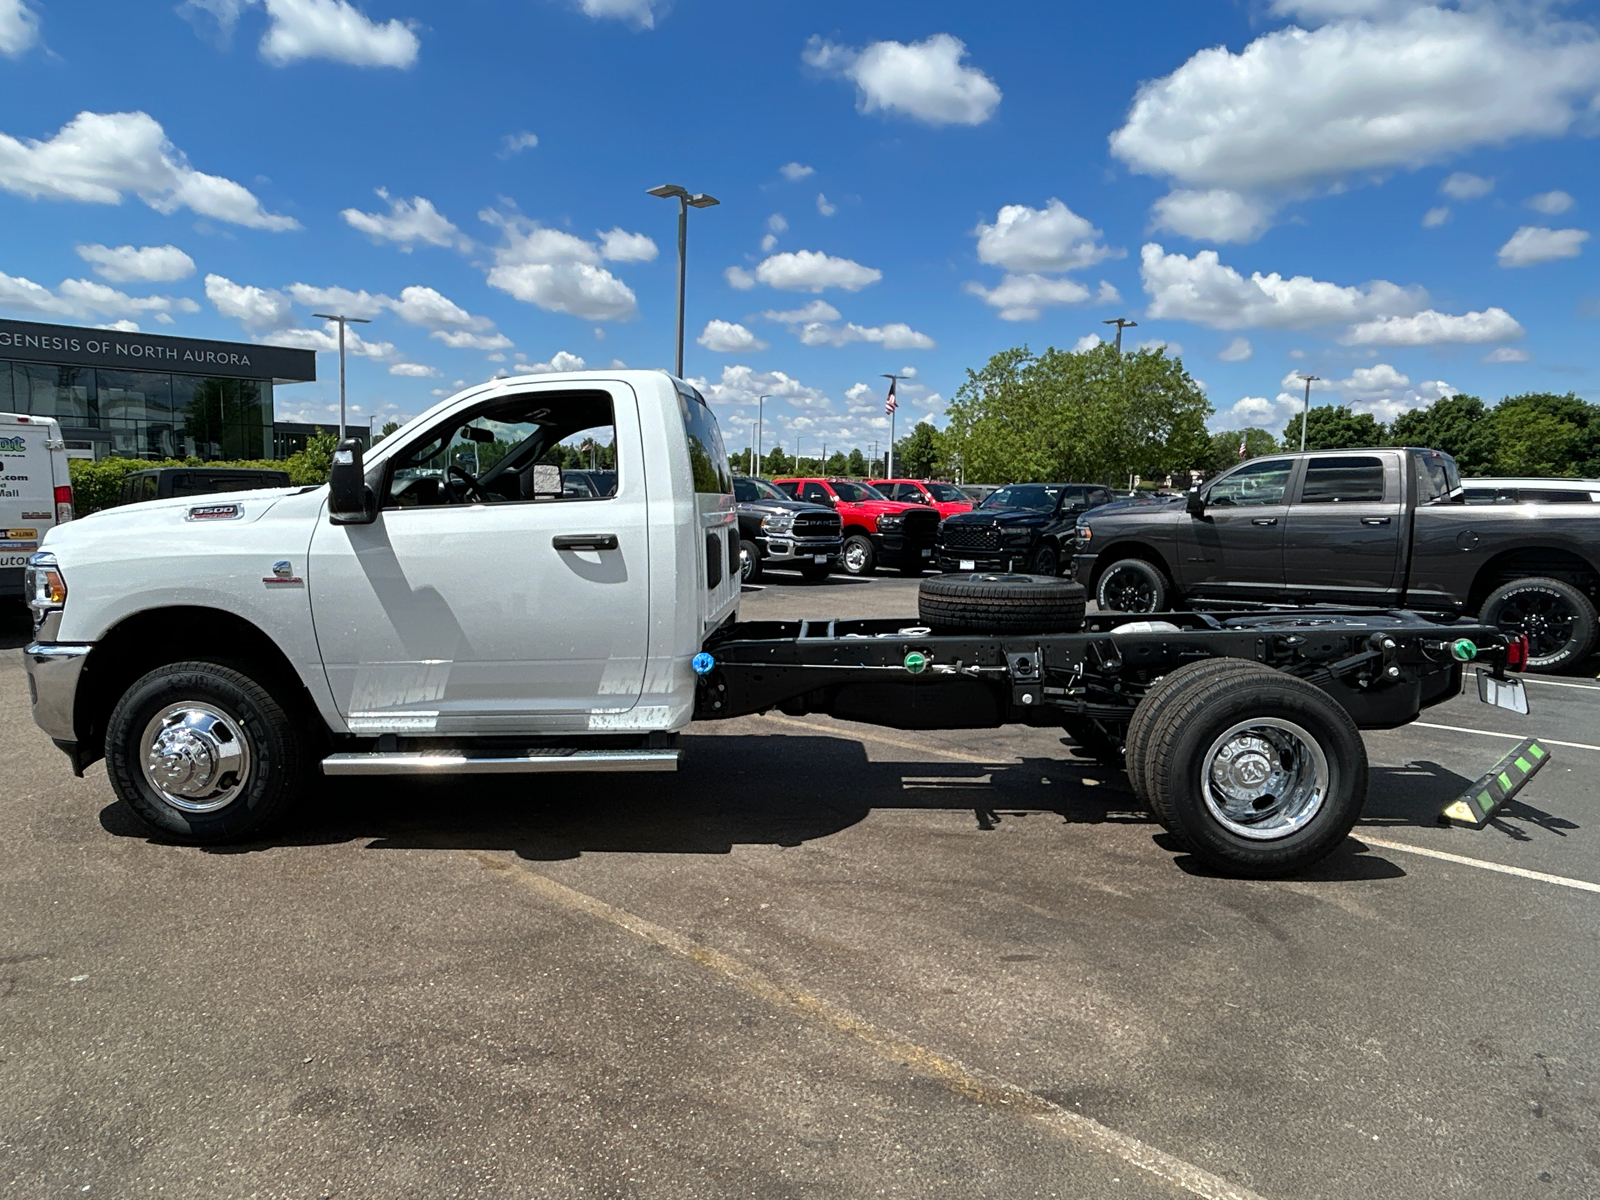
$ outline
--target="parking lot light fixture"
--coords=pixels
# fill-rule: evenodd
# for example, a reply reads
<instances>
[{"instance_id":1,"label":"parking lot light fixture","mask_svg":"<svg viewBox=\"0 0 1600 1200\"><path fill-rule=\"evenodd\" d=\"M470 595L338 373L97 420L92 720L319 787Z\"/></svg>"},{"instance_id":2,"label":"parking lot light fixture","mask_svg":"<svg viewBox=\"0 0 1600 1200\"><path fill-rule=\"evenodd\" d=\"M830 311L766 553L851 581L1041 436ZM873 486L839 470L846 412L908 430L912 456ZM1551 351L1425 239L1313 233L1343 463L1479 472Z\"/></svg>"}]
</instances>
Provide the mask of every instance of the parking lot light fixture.
<instances>
[{"instance_id":1,"label":"parking lot light fixture","mask_svg":"<svg viewBox=\"0 0 1600 1200\"><path fill-rule=\"evenodd\" d=\"M1120 317L1118 318L1105 320L1101 323L1117 326L1114 345L1117 352L1120 356L1122 345L1122 336L1124 328L1131 327L1137 327L1137 322Z\"/></svg>"},{"instance_id":2,"label":"parking lot light fixture","mask_svg":"<svg viewBox=\"0 0 1600 1200\"><path fill-rule=\"evenodd\" d=\"M679 185L661 185L647 190L647 194L661 198L676 199L679 203L678 244L678 272L676 326L675 376L682 378L684 373L683 357L684 353L687 220L688 207L707 208L720 204L716 198L704 193L691 193Z\"/></svg>"},{"instance_id":3,"label":"parking lot light fixture","mask_svg":"<svg viewBox=\"0 0 1600 1200\"><path fill-rule=\"evenodd\" d=\"M1299 450L1303 453L1306 448L1306 434L1309 421L1309 396L1312 383L1321 379L1312 375L1300 375L1305 384L1305 396L1302 417L1302 425Z\"/></svg>"},{"instance_id":4,"label":"parking lot light fixture","mask_svg":"<svg viewBox=\"0 0 1600 1200\"><path fill-rule=\"evenodd\" d=\"M331 314L312 314L321 319L337 322L339 327L338 338L340 397L339 440L342 444L346 437L346 381L345 358L345 328L348 323L370 323L369 319L357 318Z\"/></svg>"}]
</instances>

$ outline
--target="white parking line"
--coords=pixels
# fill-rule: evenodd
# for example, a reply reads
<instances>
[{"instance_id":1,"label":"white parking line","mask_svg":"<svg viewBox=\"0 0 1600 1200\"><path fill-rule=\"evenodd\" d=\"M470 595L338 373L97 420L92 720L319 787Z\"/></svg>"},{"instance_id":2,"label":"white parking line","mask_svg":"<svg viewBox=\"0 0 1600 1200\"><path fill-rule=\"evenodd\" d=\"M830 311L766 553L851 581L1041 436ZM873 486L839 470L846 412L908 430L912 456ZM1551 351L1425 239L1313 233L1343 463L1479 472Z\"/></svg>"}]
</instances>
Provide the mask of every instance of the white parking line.
<instances>
[{"instance_id":1,"label":"white parking line","mask_svg":"<svg viewBox=\"0 0 1600 1200\"><path fill-rule=\"evenodd\" d=\"M1363 843L1495 872L1600 894L1600 884L1525 869L1369 836L1359 831L1354 835Z\"/></svg>"},{"instance_id":2,"label":"white parking line","mask_svg":"<svg viewBox=\"0 0 1600 1200\"><path fill-rule=\"evenodd\" d=\"M1546 686L1553 686L1569 688L1580 690L1589 690L1600 691L1600 685L1576 683L1577 682L1551 680L1527 675L1518 675L1522 682L1538 684Z\"/></svg>"},{"instance_id":3,"label":"white parking line","mask_svg":"<svg viewBox=\"0 0 1600 1200\"><path fill-rule=\"evenodd\" d=\"M1530 735L1523 733L1509 733L1460 727L1416 721L1411 723L1413 726L1447 731L1467 733L1519 741ZM1538 741L1551 745L1595 751L1600 751L1600 745L1563 741L1538 736Z\"/></svg>"}]
</instances>

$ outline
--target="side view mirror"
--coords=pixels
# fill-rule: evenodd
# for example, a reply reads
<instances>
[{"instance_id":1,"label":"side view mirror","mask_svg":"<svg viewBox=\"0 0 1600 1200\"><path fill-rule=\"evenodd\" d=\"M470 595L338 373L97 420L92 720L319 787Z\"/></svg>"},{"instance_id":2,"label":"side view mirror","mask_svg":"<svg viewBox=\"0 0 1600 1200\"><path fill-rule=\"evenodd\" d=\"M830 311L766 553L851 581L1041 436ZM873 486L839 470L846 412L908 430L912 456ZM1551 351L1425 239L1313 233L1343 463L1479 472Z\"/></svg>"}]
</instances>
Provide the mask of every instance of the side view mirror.
<instances>
[{"instance_id":1,"label":"side view mirror","mask_svg":"<svg viewBox=\"0 0 1600 1200\"><path fill-rule=\"evenodd\" d=\"M375 522L378 512L378 498L366 483L361 442L356 439L347 439L335 450L329 475L330 492L329 515L331 523L337 525L369 524Z\"/></svg>"},{"instance_id":2,"label":"side view mirror","mask_svg":"<svg viewBox=\"0 0 1600 1200\"><path fill-rule=\"evenodd\" d=\"M1186 511L1192 516L1203 516L1206 510L1206 499L1197 489L1186 494Z\"/></svg>"}]
</instances>

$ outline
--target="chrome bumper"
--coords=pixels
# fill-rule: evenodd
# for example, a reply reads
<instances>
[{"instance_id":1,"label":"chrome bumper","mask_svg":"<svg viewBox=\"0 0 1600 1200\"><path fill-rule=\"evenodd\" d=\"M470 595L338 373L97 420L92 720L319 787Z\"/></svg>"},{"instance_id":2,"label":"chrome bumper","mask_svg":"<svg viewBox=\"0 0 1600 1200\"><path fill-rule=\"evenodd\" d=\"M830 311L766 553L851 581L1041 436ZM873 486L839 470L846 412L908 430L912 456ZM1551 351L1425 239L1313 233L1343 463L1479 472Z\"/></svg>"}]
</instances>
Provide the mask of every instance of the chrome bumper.
<instances>
[{"instance_id":1,"label":"chrome bumper","mask_svg":"<svg viewBox=\"0 0 1600 1200\"><path fill-rule=\"evenodd\" d=\"M33 714L36 724L57 742L75 742L77 738L74 723L75 694L81 669L93 646L80 644L32 643L25 648L24 655Z\"/></svg>"}]
</instances>

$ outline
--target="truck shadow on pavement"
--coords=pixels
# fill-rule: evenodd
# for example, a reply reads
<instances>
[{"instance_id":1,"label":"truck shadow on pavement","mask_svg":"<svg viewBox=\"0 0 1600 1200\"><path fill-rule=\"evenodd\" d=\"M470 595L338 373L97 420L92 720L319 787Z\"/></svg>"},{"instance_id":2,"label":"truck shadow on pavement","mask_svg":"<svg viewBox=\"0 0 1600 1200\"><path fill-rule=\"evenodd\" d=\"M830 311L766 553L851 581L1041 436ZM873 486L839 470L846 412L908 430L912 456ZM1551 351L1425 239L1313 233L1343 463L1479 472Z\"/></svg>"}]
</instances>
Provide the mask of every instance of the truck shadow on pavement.
<instances>
[{"instance_id":1,"label":"truck shadow on pavement","mask_svg":"<svg viewBox=\"0 0 1600 1200\"><path fill-rule=\"evenodd\" d=\"M1437 763L1423 760L1396 767L1372 767L1367 802L1355 834L1358 838L1361 830L1377 831L1385 827L1438 827L1440 811L1462 795L1475 781ZM1515 841L1531 841L1526 825L1563 838L1582 826L1515 798L1486 828Z\"/></svg>"}]
</instances>

